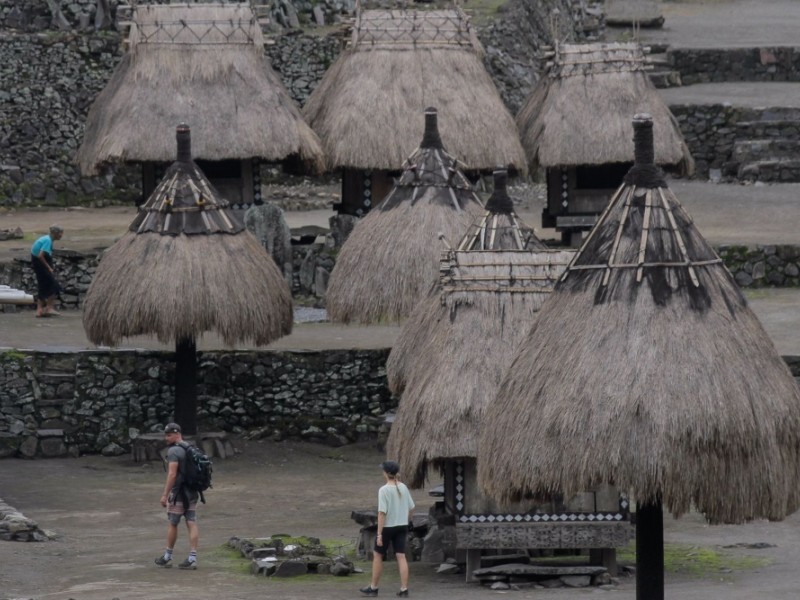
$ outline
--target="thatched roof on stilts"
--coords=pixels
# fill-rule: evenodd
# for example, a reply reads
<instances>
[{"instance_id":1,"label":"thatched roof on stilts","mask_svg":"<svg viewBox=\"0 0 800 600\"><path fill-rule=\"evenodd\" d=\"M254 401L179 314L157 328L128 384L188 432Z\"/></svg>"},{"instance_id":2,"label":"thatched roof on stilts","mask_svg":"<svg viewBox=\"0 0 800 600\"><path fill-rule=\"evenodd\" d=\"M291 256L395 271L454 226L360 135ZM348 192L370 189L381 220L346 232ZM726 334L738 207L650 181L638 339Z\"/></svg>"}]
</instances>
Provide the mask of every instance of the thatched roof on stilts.
<instances>
[{"instance_id":1,"label":"thatched roof on stilts","mask_svg":"<svg viewBox=\"0 0 800 600\"><path fill-rule=\"evenodd\" d=\"M95 344L116 345L122 338L146 334L156 335L163 342L196 338L205 331L216 331L229 346L242 340L264 345L291 332L293 315L290 291L281 273L263 247L244 227L241 221L191 160L188 126L178 128L178 157L132 223L128 232L104 253L87 294L84 310L84 327L89 338Z\"/></svg>"},{"instance_id":2,"label":"thatched roof on stilts","mask_svg":"<svg viewBox=\"0 0 800 600\"><path fill-rule=\"evenodd\" d=\"M393 348L387 364L390 387L402 396L388 442L387 453L402 463L407 482L413 487L423 486L428 468L450 458L475 457L481 420L485 408L492 400L517 346L531 325L534 317L572 256L572 251L548 250L517 218L506 192L504 172L496 175L495 191L487 203L487 213L479 217L455 249L446 252L441 261L439 286L412 312Z\"/></svg>"},{"instance_id":3,"label":"thatched roof on stilts","mask_svg":"<svg viewBox=\"0 0 800 600\"><path fill-rule=\"evenodd\" d=\"M444 150L438 131L436 109L426 109L426 131L420 146L408 159L401 177L382 203L357 223L341 250L330 278L326 299L328 314L334 321L370 323L401 320L407 316L437 281L438 263L442 248L439 233L451 239L459 238L470 224L482 211L481 203L460 168L458 161Z\"/></svg>"},{"instance_id":4,"label":"thatched roof on stilts","mask_svg":"<svg viewBox=\"0 0 800 600\"><path fill-rule=\"evenodd\" d=\"M492 170L497 164L511 165L519 172L527 172L526 162L516 126L482 61L483 50L467 17L459 8L448 10L363 10L357 17L349 45L327 72L303 108L303 114L322 140L329 166L362 169L398 170L424 133L417 116L428 106L436 106L445 118L441 124L441 134L447 149L464 163L466 170Z\"/></svg>"},{"instance_id":5,"label":"thatched roof on stilts","mask_svg":"<svg viewBox=\"0 0 800 600\"><path fill-rule=\"evenodd\" d=\"M540 79L518 114L516 120L531 170L546 167L631 163L635 155L630 133L629 115L646 111L652 114L658 137L655 148L656 164L673 167L683 173L693 172L694 164L677 122L649 78L642 47L635 43L566 44L557 46L547 71Z\"/></svg>"},{"instance_id":6,"label":"thatched roof on stilts","mask_svg":"<svg viewBox=\"0 0 800 600\"><path fill-rule=\"evenodd\" d=\"M711 522L739 523L756 518L780 519L797 509L800 498L800 389L725 266L694 225L653 164L652 123L645 114L636 118L637 162L562 277L522 345L483 421L478 458L480 484L487 494L505 502L529 494L561 492L567 496L602 483L612 483L644 505L659 502L677 516L695 506Z\"/></svg>"},{"instance_id":7,"label":"thatched roof on stilts","mask_svg":"<svg viewBox=\"0 0 800 600\"><path fill-rule=\"evenodd\" d=\"M78 153L78 161L83 175L94 175L107 164L126 162L171 162L175 155L170 131L179 122L192 122L196 140L194 155L196 159L214 160L259 158L276 162L295 155L312 169L324 169L324 157L320 140L303 119L299 110L264 55L264 43L260 27L249 4L174 4L135 6L127 51L104 90L98 95L88 114L83 142Z\"/></svg>"}]
</instances>

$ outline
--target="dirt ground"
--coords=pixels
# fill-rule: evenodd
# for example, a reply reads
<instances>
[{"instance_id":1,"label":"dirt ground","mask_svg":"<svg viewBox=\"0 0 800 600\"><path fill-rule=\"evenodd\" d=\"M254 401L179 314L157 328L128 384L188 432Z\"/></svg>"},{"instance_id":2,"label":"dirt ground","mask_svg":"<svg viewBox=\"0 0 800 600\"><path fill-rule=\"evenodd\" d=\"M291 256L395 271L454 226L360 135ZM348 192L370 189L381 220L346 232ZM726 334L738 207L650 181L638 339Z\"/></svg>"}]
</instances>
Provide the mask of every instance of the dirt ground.
<instances>
[{"instance_id":1,"label":"dirt ground","mask_svg":"<svg viewBox=\"0 0 800 600\"><path fill-rule=\"evenodd\" d=\"M303 442L235 441L241 452L236 458L215 462L214 485L200 514L201 541L199 570L192 572L159 569L151 562L163 549L166 519L158 502L165 475L159 463L136 464L127 456L112 458L89 456L76 459L0 460L0 492L2 499L59 536L53 541L37 543L0 542L0 598L100 600L125 599L171 600L178 596L201 600L281 598L287 600L321 598L334 600L359 597L358 588L368 583L369 564L358 563L366 572L345 578L311 575L289 580L257 578L243 572L243 563L222 547L231 536L261 537L279 533L316 536L352 548L359 528L349 517L352 509L371 508L382 480L378 466L384 455L370 443L335 449ZM742 526L707 526L699 515L692 514L679 519L665 518L666 540L692 563L695 554L700 572L667 573L667 598L690 600L751 600L757 597L773 600L795 600L798 593L798 558L800 554L800 518L797 514L781 523L760 522ZM457 599L490 597L499 593L464 581L462 575L437 575L433 564L412 563L411 587L414 597ZM559 600L605 596L622 599L635 598L635 581L624 576L613 590L586 589L522 590L509 592L513 597ZM398 584L394 563L389 565L381 588L391 596ZM419 510L427 510L434 500L421 489L413 492ZM701 558L707 548L724 553L720 564ZM181 530L175 553L182 559L187 550L185 530ZM763 549L721 547L760 543L774 545Z\"/></svg>"}]
</instances>

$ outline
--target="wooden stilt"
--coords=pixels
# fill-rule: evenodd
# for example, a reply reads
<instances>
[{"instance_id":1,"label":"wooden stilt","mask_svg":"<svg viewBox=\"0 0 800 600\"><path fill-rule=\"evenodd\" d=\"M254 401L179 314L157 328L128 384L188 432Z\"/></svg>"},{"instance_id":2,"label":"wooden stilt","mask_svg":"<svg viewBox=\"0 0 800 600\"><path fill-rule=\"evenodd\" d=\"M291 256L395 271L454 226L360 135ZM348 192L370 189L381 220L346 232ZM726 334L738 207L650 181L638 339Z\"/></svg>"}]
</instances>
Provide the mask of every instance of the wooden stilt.
<instances>
[{"instance_id":1,"label":"wooden stilt","mask_svg":"<svg viewBox=\"0 0 800 600\"><path fill-rule=\"evenodd\" d=\"M661 502L659 500L652 503L641 505L636 509L636 600L664 600L664 556L663 533L663 515Z\"/></svg>"},{"instance_id":2,"label":"wooden stilt","mask_svg":"<svg viewBox=\"0 0 800 600\"><path fill-rule=\"evenodd\" d=\"M196 387L197 377L197 364L195 339L191 338L178 340L176 346L175 393L175 401L174 412L175 420L181 427L184 435L193 435L197 433L197 391Z\"/></svg>"}]
</instances>

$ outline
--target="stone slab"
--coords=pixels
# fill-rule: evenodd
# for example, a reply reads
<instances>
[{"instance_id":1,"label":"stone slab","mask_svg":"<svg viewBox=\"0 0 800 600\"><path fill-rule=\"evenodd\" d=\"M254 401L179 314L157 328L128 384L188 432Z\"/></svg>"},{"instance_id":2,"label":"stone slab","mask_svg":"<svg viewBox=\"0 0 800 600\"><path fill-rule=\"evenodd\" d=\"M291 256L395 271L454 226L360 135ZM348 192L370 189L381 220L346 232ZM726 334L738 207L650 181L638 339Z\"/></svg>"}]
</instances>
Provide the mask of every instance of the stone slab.
<instances>
[{"instance_id":1,"label":"stone slab","mask_svg":"<svg viewBox=\"0 0 800 600\"><path fill-rule=\"evenodd\" d=\"M548 566L524 564L508 564L478 569L473 572L476 577L481 578L489 576L513 576L511 575L534 577L543 577L586 576L590 577L607 571L604 567L596 566Z\"/></svg>"}]
</instances>

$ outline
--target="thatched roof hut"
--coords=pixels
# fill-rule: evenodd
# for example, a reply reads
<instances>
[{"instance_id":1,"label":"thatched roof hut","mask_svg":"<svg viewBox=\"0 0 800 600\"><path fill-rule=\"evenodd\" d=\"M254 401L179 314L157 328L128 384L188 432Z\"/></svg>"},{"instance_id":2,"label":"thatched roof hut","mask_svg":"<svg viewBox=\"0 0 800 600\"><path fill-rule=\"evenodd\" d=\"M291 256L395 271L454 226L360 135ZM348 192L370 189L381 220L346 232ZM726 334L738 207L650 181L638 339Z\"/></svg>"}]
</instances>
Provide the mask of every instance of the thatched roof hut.
<instances>
[{"instance_id":1,"label":"thatched roof hut","mask_svg":"<svg viewBox=\"0 0 800 600\"><path fill-rule=\"evenodd\" d=\"M428 108L425 112L426 129L421 145L408 159L399 180L383 202L358 222L339 253L327 290L327 311L334 321L371 323L383 321L398 321L406 317L437 281L441 243L438 238L440 233L453 240L459 237L482 211L481 203L460 168L458 161L445 151L438 130L436 109Z\"/></svg>"},{"instance_id":2,"label":"thatched roof hut","mask_svg":"<svg viewBox=\"0 0 800 600\"><path fill-rule=\"evenodd\" d=\"M694 164L676 120L650 80L642 47L635 43L558 44L553 51L546 73L542 76L517 116L517 122L531 170L546 169L547 203L543 213L542 226L561 230L564 243L579 246L581 232L588 231L594 224L633 161L634 150L629 131L629 116L646 110L652 113L658 137L656 144L656 163L683 173L693 172Z\"/></svg>"},{"instance_id":3,"label":"thatched roof hut","mask_svg":"<svg viewBox=\"0 0 800 600\"><path fill-rule=\"evenodd\" d=\"M241 220L214 188L192 160L188 126L179 126L178 131L178 159L168 170L153 194L139 210L127 233L104 253L86 296L83 323L89 340L96 344L115 346L125 337L152 334L163 342L176 341L179 371L184 358L189 363L186 379L176 376L176 394L180 400L183 384L190 388L186 393L192 403L196 399L193 386L194 340L207 331L215 331L229 346L243 340L263 345L291 332L293 318L291 293L281 273L265 249L245 228Z\"/></svg>"},{"instance_id":4,"label":"thatched roof hut","mask_svg":"<svg viewBox=\"0 0 800 600\"><path fill-rule=\"evenodd\" d=\"M476 456L479 425L485 407L494 397L501 379L531 322L571 257L572 251L550 251L517 218L506 190L504 172L496 172L495 191L487 202L486 212L474 222L456 248L445 253L441 261L439 285L419 304L405 324L386 364L391 390L403 396L388 441L388 454L401 462L407 482L413 487L423 486L428 466L440 466L448 459Z\"/></svg>"},{"instance_id":5,"label":"thatched roof hut","mask_svg":"<svg viewBox=\"0 0 800 600\"><path fill-rule=\"evenodd\" d=\"M606 482L628 491L637 502L637 598L663 598L663 545L662 504L677 517L695 507L712 523L738 523L757 518L781 519L797 509L800 498L800 389L726 267L694 225L653 163L653 124L648 114L635 117L636 163L557 285L519 350L484 420L478 453L480 486L491 496L506 502L529 494L562 492L566 495Z\"/></svg>"},{"instance_id":6,"label":"thatched roof hut","mask_svg":"<svg viewBox=\"0 0 800 600\"><path fill-rule=\"evenodd\" d=\"M661 504L677 516L694 507L713 523L738 523L757 518L781 519L796 509L800 500L800 389L732 277L669 189L653 161L652 122L646 114L635 118L637 145L636 163L598 223L560 279L515 358L483 423L479 451L479 478L485 493L506 502L527 494L562 492L566 495L607 481L631 493L638 505L637 544L661 526ZM658 584L658 572L641 573L642 585ZM637 561L657 549L650 545L647 552L637 550Z\"/></svg>"},{"instance_id":7,"label":"thatched roof hut","mask_svg":"<svg viewBox=\"0 0 800 600\"><path fill-rule=\"evenodd\" d=\"M394 170L400 169L409 153L415 148L424 131L417 117L428 106L436 106L446 118L441 123L442 138L449 150L471 170L490 170L499 164L511 165L516 171L526 172L525 158L513 118L505 107L482 61L483 50L467 17L459 8L447 10L363 10L357 17L349 45L329 69L303 108L304 115L322 140L331 167Z\"/></svg>"},{"instance_id":8,"label":"thatched roof hut","mask_svg":"<svg viewBox=\"0 0 800 600\"><path fill-rule=\"evenodd\" d=\"M584 165L604 165L612 163L633 163L634 147L630 134L630 115L647 110L651 114L658 136L655 142L655 164L675 167L683 173L693 170L693 162L676 120L648 77L643 47L636 43L561 44L555 48L546 73L542 76L517 116L517 123L531 169Z\"/></svg>"},{"instance_id":9,"label":"thatched roof hut","mask_svg":"<svg viewBox=\"0 0 800 600\"><path fill-rule=\"evenodd\" d=\"M278 162L294 155L312 167L321 170L325 164L320 141L304 120L287 91L265 57L261 29L249 4L183 4L134 6L127 51L107 85L94 102L88 114L84 138L77 158L83 174L94 175L107 164L126 162L170 163L175 155L169 131L179 122L192 122L195 134L194 158L210 161L255 158Z\"/></svg>"}]
</instances>

